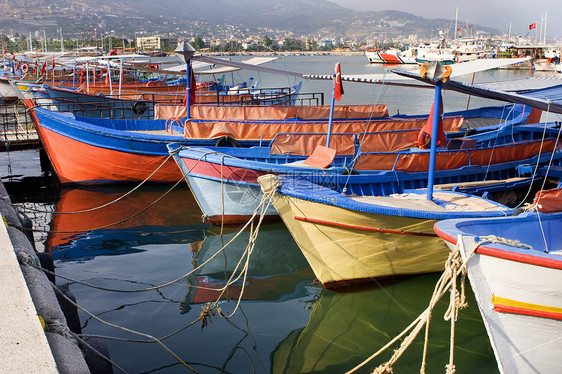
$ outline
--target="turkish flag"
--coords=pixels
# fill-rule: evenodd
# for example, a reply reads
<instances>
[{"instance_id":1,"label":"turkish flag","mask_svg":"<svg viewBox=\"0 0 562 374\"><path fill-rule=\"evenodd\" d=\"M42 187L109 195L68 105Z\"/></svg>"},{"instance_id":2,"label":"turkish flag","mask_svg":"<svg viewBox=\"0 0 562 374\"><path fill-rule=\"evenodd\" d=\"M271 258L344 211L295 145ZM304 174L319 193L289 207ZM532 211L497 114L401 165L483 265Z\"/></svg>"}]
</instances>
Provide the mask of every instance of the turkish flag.
<instances>
[{"instance_id":1,"label":"turkish flag","mask_svg":"<svg viewBox=\"0 0 562 374\"><path fill-rule=\"evenodd\" d=\"M344 93L341 77L341 75L340 62L336 63L336 70L334 88L334 97L337 101L341 101L341 97Z\"/></svg>"},{"instance_id":2,"label":"turkish flag","mask_svg":"<svg viewBox=\"0 0 562 374\"><path fill-rule=\"evenodd\" d=\"M46 68L47 64L45 61L40 70L40 73L44 73L46 72Z\"/></svg>"},{"instance_id":3,"label":"turkish flag","mask_svg":"<svg viewBox=\"0 0 562 374\"><path fill-rule=\"evenodd\" d=\"M529 30L535 29L536 27L536 23L531 24L529 26Z\"/></svg>"}]
</instances>

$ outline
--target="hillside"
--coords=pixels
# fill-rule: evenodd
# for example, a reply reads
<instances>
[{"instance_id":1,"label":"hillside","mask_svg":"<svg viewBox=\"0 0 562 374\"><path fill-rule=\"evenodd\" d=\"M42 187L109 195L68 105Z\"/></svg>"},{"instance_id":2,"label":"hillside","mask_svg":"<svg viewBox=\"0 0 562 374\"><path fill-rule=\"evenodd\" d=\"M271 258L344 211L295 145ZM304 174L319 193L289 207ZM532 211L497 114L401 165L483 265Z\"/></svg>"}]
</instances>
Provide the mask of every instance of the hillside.
<instances>
[{"instance_id":1,"label":"hillside","mask_svg":"<svg viewBox=\"0 0 562 374\"><path fill-rule=\"evenodd\" d=\"M95 29L97 33L110 34L119 37L133 37L136 32L148 34L167 34L172 36L231 37L243 37L250 34L260 34L291 33L295 36L306 35L321 37L365 38L383 34L390 38L416 34L423 38L430 38L437 35L437 30L451 28L451 20L436 19L430 20L407 13L395 11L367 12L356 12L323 0L187 0L98 0L94 2L82 0L0 0L0 29L25 34L44 31L51 37L57 36L60 27L66 35L75 37ZM475 30L497 34L501 31L475 25Z\"/></svg>"}]
</instances>

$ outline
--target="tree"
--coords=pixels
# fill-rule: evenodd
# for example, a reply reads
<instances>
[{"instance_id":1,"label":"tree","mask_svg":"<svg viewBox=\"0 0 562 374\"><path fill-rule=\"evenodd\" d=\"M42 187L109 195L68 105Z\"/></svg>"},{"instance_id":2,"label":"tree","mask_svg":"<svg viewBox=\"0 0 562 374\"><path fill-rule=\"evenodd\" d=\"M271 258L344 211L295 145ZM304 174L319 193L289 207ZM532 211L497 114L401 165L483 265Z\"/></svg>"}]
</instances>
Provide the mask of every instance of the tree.
<instances>
[{"instance_id":1,"label":"tree","mask_svg":"<svg viewBox=\"0 0 562 374\"><path fill-rule=\"evenodd\" d=\"M197 37L193 39L192 45L196 50L200 50L204 48L205 48L205 44L202 38L201 37Z\"/></svg>"},{"instance_id":2,"label":"tree","mask_svg":"<svg viewBox=\"0 0 562 374\"><path fill-rule=\"evenodd\" d=\"M268 49L271 49L271 47L273 43L272 39L267 36L264 36L262 40L262 44Z\"/></svg>"},{"instance_id":3,"label":"tree","mask_svg":"<svg viewBox=\"0 0 562 374\"><path fill-rule=\"evenodd\" d=\"M317 44L316 40L312 39L308 39L307 42L307 49L308 51L312 51L317 49Z\"/></svg>"}]
</instances>

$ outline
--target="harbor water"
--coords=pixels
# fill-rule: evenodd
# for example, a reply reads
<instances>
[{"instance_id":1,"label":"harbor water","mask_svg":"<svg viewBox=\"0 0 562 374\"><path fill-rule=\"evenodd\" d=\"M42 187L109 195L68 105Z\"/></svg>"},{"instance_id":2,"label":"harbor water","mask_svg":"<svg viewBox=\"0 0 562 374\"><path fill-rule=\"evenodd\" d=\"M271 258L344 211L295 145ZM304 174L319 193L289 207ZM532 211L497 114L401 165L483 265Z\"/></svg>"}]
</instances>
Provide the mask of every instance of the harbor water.
<instances>
[{"instance_id":1,"label":"harbor water","mask_svg":"<svg viewBox=\"0 0 562 374\"><path fill-rule=\"evenodd\" d=\"M377 351L409 325L427 306L440 274L421 275L377 283L372 289L349 293L338 293L326 290L316 283L312 271L282 222L261 225L254 249L248 254L249 230L213 227L202 221L200 210L185 183L169 191L171 186L149 185L129 193L134 185L56 189L40 172L38 151L20 151L0 154L1 175L14 201L34 222L37 249L52 253L60 284L68 284L80 307L79 316L83 334L103 337L113 361L128 373L341 373L350 370ZM460 311L455 337L455 364L458 373L495 373L498 369L476 304L467 282L468 307ZM344 82L343 104L387 103L390 113L415 114L430 111L433 90L350 83ZM272 63L277 68L309 73L331 74L336 60L342 64L343 74L382 72L382 67L368 64L365 56L285 56ZM444 372L449 356L450 324L442 319L448 303L441 301L434 313L429 334L427 372ZM394 367L394 373L419 373L424 342L422 333ZM267 86L281 87L296 83L292 77L240 72L226 78L239 82L254 77ZM326 105L330 100L331 82L312 81L303 83L302 92L325 92ZM445 92L445 111L466 109L468 98ZM527 71L480 73L475 79L482 81L501 80L504 76L527 75ZM356 372L367 373L389 359L395 346ZM474 98L470 102L470 108L491 104ZM143 336L133 334L126 330L141 332Z\"/></svg>"}]
</instances>

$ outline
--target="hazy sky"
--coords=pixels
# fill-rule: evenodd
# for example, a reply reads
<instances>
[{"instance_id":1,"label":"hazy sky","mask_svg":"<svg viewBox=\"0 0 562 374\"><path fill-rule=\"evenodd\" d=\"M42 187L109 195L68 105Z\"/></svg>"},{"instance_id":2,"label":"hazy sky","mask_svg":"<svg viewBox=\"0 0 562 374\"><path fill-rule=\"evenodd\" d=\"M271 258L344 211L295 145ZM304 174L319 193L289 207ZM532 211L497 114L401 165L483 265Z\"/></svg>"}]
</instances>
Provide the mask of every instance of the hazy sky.
<instances>
[{"instance_id":1,"label":"hazy sky","mask_svg":"<svg viewBox=\"0 0 562 374\"><path fill-rule=\"evenodd\" d=\"M541 15L543 19L547 13L546 29L548 39L562 39L562 0L540 0L536 1L522 0L473 0L455 3L450 1L436 0L327 0L348 9L377 11L384 10L397 10L406 12L426 18L436 18L455 19L456 8L458 5L458 20L464 25L468 19L468 24L476 24L496 28L503 31L507 30L507 24L511 23L512 35L526 35L529 31L528 26L533 23L537 23L537 28L530 33L537 32L537 37L540 33Z\"/></svg>"}]
</instances>

